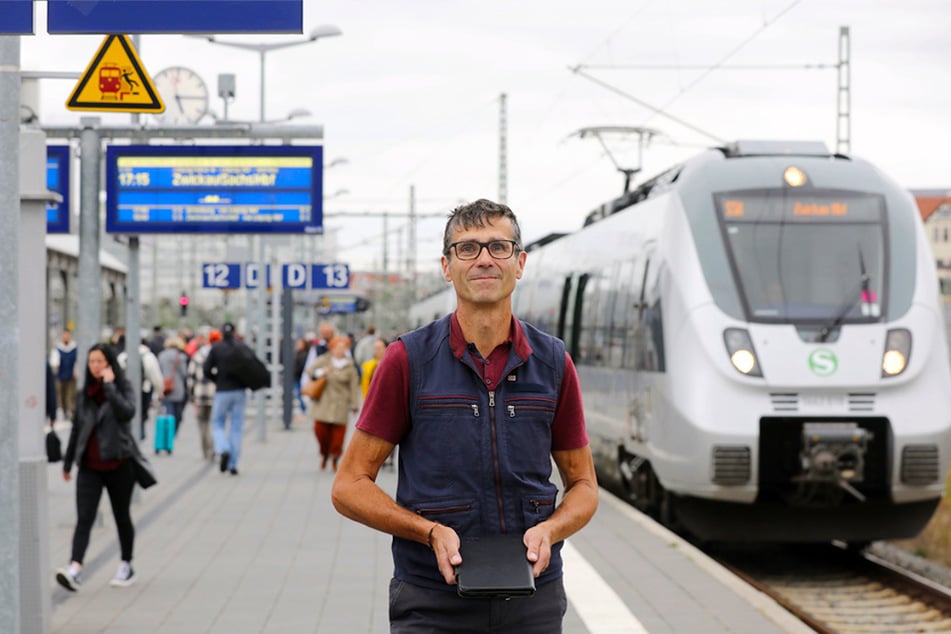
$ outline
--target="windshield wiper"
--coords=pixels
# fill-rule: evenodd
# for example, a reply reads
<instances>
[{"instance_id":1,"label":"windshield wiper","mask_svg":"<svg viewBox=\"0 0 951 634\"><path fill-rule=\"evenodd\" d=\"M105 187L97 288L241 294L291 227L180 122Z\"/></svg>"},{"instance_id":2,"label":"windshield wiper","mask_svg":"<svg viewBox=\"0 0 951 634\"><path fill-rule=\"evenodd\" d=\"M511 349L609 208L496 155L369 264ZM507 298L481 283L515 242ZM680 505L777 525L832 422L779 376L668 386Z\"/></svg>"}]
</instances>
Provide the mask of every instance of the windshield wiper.
<instances>
[{"instance_id":1,"label":"windshield wiper","mask_svg":"<svg viewBox=\"0 0 951 634\"><path fill-rule=\"evenodd\" d=\"M856 300L870 301L870 277L867 272L864 261L863 253L860 245L857 244L860 273L859 281L854 290L850 290L845 301L841 306L837 312L836 317L828 324L823 326L819 332L819 342L825 342L830 334L838 328L855 305Z\"/></svg>"}]
</instances>

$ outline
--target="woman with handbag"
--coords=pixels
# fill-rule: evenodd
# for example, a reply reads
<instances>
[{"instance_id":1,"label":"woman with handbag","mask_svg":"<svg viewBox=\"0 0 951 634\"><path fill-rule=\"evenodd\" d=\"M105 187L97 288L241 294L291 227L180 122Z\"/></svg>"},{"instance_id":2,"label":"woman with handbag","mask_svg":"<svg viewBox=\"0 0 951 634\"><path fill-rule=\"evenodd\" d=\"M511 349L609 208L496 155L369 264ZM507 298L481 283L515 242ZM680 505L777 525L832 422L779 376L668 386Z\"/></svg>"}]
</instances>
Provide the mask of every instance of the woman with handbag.
<instances>
[{"instance_id":1,"label":"woman with handbag","mask_svg":"<svg viewBox=\"0 0 951 634\"><path fill-rule=\"evenodd\" d=\"M121 561L111 585L122 587L131 585L136 577L131 565L135 533L130 513L131 498L136 476L132 458L135 451L135 441L132 435L131 422L134 416L136 395L118 363L113 348L105 344L95 344L88 351L84 385L79 394L71 432L63 461L63 479L68 482L72 480L71 469L74 462L78 465L76 484L77 523L73 535L70 565L56 572L56 582L72 592L80 588L80 572L103 489L108 493L119 536Z\"/></svg>"},{"instance_id":2,"label":"woman with handbag","mask_svg":"<svg viewBox=\"0 0 951 634\"><path fill-rule=\"evenodd\" d=\"M330 340L328 352L316 358L305 371L312 382L327 379L324 388L319 398L310 402L309 415L314 422L314 431L321 457L321 469L325 469L330 459L335 471L342 452L349 415L358 411L360 404L360 380L355 363L349 355L350 346L348 337L338 336Z\"/></svg>"}]
</instances>

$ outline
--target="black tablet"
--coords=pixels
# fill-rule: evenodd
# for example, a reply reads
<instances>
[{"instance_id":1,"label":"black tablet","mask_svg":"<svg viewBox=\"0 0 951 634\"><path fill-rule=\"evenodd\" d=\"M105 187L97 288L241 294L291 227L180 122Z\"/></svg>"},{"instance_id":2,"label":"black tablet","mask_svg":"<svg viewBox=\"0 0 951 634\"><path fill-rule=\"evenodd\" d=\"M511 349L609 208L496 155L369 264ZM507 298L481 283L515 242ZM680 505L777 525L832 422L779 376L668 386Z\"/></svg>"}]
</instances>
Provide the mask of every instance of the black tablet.
<instances>
[{"instance_id":1,"label":"black tablet","mask_svg":"<svg viewBox=\"0 0 951 634\"><path fill-rule=\"evenodd\" d=\"M463 561L456 569L457 589L459 596L473 598L503 598L532 596L535 591L535 586L531 563L526 558L527 552L520 535L490 535L475 537L462 537L460 551Z\"/></svg>"}]
</instances>

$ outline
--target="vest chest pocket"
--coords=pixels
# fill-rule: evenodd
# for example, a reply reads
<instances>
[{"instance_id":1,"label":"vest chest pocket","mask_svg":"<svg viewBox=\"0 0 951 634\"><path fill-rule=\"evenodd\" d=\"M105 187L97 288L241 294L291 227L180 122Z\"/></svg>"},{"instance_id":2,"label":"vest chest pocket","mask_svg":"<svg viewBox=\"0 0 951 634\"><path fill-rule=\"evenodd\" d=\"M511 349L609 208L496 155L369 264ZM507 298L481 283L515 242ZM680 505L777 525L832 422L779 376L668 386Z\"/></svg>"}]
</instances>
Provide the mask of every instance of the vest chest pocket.
<instances>
[{"instance_id":1,"label":"vest chest pocket","mask_svg":"<svg viewBox=\"0 0 951 634\"><path fill-rule=\"evenodd\" d=\"M514 471L525 477L547 481L551 471L550 453L551 449L551 430L554 419L556 401L546 396L518 395L503 396L501 410L497 415L496 426L498 436L508 463Z\"/></svg>"},{"instance_id":2,"label":"vest chest pocket","mask_svg":"<svg viewBox=\"0 0 951 634\"><path fill-rule=\"evenodd\" d=\"M453 416L466 415L470 415L475 418L479 418L482 413L476 398L467 396L420 396L418 402L420 413L433 414L444 414Z\"/></svg>"},{"instance_id":3,"label":"vest chest pocket","mask_svg":"<svg viewBox=\"0 0 951 634\"><path fill-rule=\"evenodd\" d=\"M460 535L469 534L478 529L480 523L478 505L471 499L441 499L423 503L413 504L411 508L418 514L435 522L451 527Z\"/></svg>"},{"instance_id":4,"label":"vest chest pocket","mask_svg":"<svg viewBox=\"0 0 951 634\"><path fill-rule=\"evenodd\" d=\"M486 452L481 449L485 444L489 417L475 397L464 395L425 395L418 398L413 417L410 437L411 453L403 454L425 462L428 475L439 480L455 481L460 473L478 473L483 467L483 457Z\"/></svg>"},{"instance_id":5,"label":"vest chest pocket","mask_svg":"<svg viewBox=\"0 0 951 634\"><path fill-rule=\"evenodd\" d=\"M550 423L554 416L556 401L550 398L544 397L521 396L513 397L504 398L504 415L508 418L516 419L521 417L536 419L540 418L547 419Z\"/></svg>"}]
</instances>

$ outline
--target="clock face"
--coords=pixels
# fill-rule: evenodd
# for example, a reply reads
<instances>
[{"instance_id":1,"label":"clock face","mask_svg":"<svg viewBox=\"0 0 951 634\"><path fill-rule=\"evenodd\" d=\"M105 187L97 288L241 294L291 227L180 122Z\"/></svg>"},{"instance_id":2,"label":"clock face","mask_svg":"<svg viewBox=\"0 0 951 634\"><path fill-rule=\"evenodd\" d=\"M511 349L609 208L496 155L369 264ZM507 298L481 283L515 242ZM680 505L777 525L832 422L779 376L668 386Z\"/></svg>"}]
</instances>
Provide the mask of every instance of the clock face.
<instances>
[{"instance_id":1,"label":"clock face","mask_svg":"<svg viewBox=\"0 0 951 634\"><path fill-rule=\"evenodd\" d=\"M198 74L186 67L174 66L162 70L155 75L153 79L154 86L159 92L166 107L165 112L160 115L155 115L160 124L169 126L195 124L206 114L208 106L208 91L204 82Z\"/></svg>"}]
</instances>

